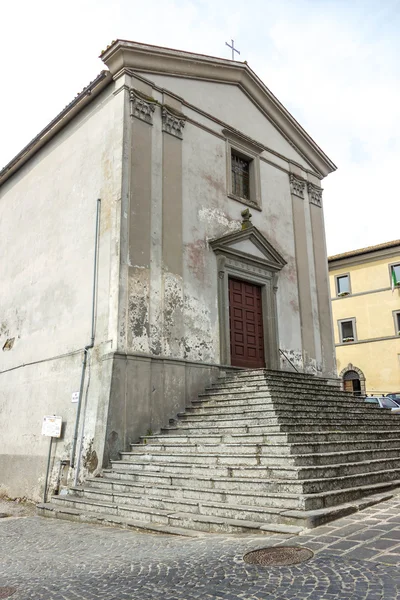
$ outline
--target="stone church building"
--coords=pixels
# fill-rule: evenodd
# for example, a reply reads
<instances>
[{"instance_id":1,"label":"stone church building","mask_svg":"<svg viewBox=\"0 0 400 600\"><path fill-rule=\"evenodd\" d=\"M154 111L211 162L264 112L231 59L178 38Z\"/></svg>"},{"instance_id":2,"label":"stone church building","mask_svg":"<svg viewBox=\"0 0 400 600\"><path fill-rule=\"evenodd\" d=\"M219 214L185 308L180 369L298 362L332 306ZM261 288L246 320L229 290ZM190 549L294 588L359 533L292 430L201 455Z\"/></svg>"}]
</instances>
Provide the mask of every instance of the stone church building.
<instances>
[{"instance_id":1,"label":"stone church building","mask_svg":"<svg viewBox=\"0 0 400 600\"><path fill-rule=\"evenodd\" d=\"M44 415L62 416L62 436L52 440L49 491L83 475L96 473L141 436L161 430L222 372L244 367L303 372L322 377L336 377L330 307L321 182L336 167L245 62L237 62L117 39L100 55L107 68L90 84L0 172L1 287L0 292L0 490L12 497L25 496L38 500L43 494L49 439L40 433Z\"/></svg>"}]
</instances>

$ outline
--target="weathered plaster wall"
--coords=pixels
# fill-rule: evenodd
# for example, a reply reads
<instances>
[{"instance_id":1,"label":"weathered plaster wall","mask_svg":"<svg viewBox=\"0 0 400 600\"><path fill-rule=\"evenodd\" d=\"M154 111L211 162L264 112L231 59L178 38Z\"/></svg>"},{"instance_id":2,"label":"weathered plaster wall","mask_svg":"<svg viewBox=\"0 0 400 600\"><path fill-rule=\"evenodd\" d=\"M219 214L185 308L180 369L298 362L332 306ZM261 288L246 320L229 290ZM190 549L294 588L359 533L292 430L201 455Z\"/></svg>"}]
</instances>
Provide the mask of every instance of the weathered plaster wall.
<instances>
[{"instance_id":1,"label":"weathered plaster wall","mask_svg":"<svg viewBox=\"0 0 400 600\"><path fill-rule=\"evenodd\" d=\"M118 293L119 234L118 228L121 187L123 104L120 95L114 96L112 84L9 180L0 188L0 253L3 258L1 265L0 310L1 317L0 342L1 365L0 384L0 489L11 496L26 495L36 500L41 496L49 441L40 435L43 415L55 414L63 416L63 436L53 447L52 486L57 475L60 459L69 459L77 405L71 402L71 393L79 390L83 347L90 343L93 265L97 198L101 198L101 216L99 240L98 287L96 317L95 348L90 352L82 411L86 418L83 446L83 465L93 470L96 463L93 440L99 406L100 390L110 385L102 375L102 355L116 346L116 312ZM14 338L11 350L1 350L6 340Z\"/></svg>"},{"instance_id":2,"label":"weathered plaster wall","mask_svg":"<svg viewBox=\"0 0 400 600\"><path fill-rule=\"evenodd\" d=\"M260 189L261 211L252 208L252 221L287 262L277 279L277 302L279 345L289 359L281 358L282 368L324 373L318 290L322 271L320 263L314 261L313 224L307 194L293 211L290 176L294 169L305 181L309 178L317 185L310 166L247 97L235 87L154 75L122 76L125 86L125 119L118 354L108 358L113 373L103 464L146 431L158 431L216 377L221 360L217 260L209 244L210 240L241 228L241 211L247 206L228 197L227 142L223 129L226 125L267 148L260 151ZM165 128L165 109L184 121L172 133ZM302 310L299 292L303 293ZM320 249L319 238L315 247Z\"/></svg>"},{"instance_id":3,"label":"weathered plaster wall","mask_svg":"<svg viewBox=\"0 0 400 600\"><path fill-rule=\"evenodd\" d=\"M123 211L121 245L121 287L118 355L112 357L113 382L108 415L104 462L148 431L158 431L217 376L220 356L216 257L208 241L241 227L241 211L247 206L227 197L227 148L220 124L199 114L174 98L138 78L125 77L125 86L136 88L154 107L146 121L141 113L130 117L128 88L125 93L126 110L124 189L126 193L126 207ZM271 165L271 153L265 151L261 153L260 172L262 211L251 209L252 221L288 263L279 274L277 296L280 346L299 369L303 367L303 360L293 216L289 177L289 163L275 156ZM271 146L279 138L278 150L302 160L272 126L241 94L235 110L223 113L230 126ZM162 105L167 105L184 114L185 123L181 139L162 130ZM282 368L292 369L291 364L282 358ZM242 118L247 110L253 119ZM208 94L203 90L199 102ZM197 126L200 118L203 126Z\"/></svg>"}]
</instances>

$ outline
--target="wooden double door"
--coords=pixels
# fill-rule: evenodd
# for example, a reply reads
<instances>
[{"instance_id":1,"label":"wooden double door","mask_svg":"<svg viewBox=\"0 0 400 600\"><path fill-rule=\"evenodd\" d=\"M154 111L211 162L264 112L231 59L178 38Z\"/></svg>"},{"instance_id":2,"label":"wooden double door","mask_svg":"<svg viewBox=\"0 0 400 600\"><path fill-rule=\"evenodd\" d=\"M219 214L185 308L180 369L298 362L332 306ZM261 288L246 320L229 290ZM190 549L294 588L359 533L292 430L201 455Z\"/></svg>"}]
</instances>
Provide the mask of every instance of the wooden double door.
<instances>
[{"instance_id":1,"label":"wooden double door","mask_svg":"<svg viewBox=\"0 0 400 600\"><path fill-rule=\"evenodd\" d=\"M262 287L242 281L231 278L229 280L229 312L231 365L246 368L261 368L265 366L264 332L262 302Z\"/></svg>"}]
</instances>

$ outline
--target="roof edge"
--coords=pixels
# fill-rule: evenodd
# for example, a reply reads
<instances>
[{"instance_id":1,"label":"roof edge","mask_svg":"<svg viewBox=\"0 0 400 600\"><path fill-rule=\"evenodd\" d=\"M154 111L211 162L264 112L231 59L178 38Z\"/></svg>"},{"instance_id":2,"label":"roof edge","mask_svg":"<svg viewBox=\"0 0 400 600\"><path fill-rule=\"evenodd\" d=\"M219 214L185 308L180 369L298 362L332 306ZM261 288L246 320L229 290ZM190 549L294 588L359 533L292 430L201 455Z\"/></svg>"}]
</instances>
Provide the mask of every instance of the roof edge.
<instances>
[{"instance_id":1,"label":"roof edge","mask_svg":"<svg viewBox=\"0 0 400 600\"><path fill-rule=\"evenodd\" d=\"M132 69L139 72L145 72L192 78L238 85L273 122L278 129L291 140L294 147L307 159L317 172L324 176L336 170L336 166L289 112L279 101L246 63L213 57L194 53L118 39L111 44L100 56L103 61L110 70L111 74L115 75L124 69Z\"/></svg>"},{"instance_id":2,"label":"roof edge","mask_svg":"<svg viewBox=\"0 0 400 600\"><path fill-rule=\"evenodd\" d=\"M42 130L0 171L0 186L6 181L61 130L65 126L87 105L113 80L109 71L104 70L91 82Z\"/></svg>"},{"instance_id":3,"label":"roof edge","mask_svg":"<svg viewBox=\"0 0 400 600\"><path fill-rule=\"evenodd\" d=\"M328 263L330 263L341 260L349 259L353 257L361 256L367 254L372 254L384 250L390 250L388 249L399 247L400 251L400 240L395 240L388 242L351 251L335 255L329 256L328 259Z\"/></svg>"}]
</instances>

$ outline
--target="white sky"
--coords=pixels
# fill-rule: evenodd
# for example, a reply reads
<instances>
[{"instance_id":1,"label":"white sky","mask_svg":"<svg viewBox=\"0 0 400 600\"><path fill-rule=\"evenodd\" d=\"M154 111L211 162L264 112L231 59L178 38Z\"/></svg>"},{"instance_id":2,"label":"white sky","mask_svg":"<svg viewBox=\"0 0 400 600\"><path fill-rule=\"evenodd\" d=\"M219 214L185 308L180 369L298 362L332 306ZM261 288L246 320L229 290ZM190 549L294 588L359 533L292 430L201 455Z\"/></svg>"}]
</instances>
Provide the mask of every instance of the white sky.
<instances>
[{"instance_id":1,"label":"white sky","mask_svg":"<svg viewBox=\"0 0 400 600\"><path fill-rule=\"evenodd\" d=\"M400 0L232 0L67 0L16 0L12 3L0 0L1 16L0 53L3 73L0 110L0 167L4 166L85 86L104 68L97 56L113 39L120 38L230 58L230 51L225 45L232 37L241 53L239 60L247 60L251 67L336 164L339 170L323 181L328 253L332 254L400 238L398 225L400 205L393 179L400 164Z\"/></svg>"}]
</instances>

